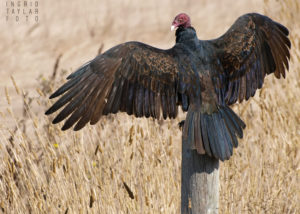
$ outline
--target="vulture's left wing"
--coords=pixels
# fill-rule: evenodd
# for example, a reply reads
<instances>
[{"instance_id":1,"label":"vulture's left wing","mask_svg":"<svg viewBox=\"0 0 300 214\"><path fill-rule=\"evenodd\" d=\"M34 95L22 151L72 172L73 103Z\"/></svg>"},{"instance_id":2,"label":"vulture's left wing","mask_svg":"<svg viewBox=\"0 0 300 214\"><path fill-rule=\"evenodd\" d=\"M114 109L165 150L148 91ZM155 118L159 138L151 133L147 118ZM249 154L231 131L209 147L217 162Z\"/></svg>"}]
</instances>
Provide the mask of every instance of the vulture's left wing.
<instances>
[{"instance_id":1,"label":"vulture's left wing","mask_svg":"<svg viewBox=\"0 0 300 214\"><path fill-rule=\"evenodd\" d=\"M177 115L178 104L182 105L183 109L187 111L188 105L188 96L185 94L190 81L188 72L180 72L180 70L189 70L184 63L179 64L179 58L176 54L175 46L167 50L161 50L139 42L128 42L114 47L100 55L90 62L84 65L69 76L66 83L49 97L52 98L63 95L45 114L50 114L65 106L52 122L57 123L67 118L62 130L70 128L76 123L74 130L78 130L84 127L89 121L93 125L99 120L101 116L122 111L139 117L143 116L159 118L161 110L164 118L168 117L173 118Z\"/></svg>"},{"instance_id":2,"label":"vulture's left wing","mask_svg":"<svg viewBox=\"0 0 300 214\"><path fill-rule=\"evenodd\" d=\"M238 99L240 103L244 99L248 100L252 96L254 96L256 90L261 88L266 74L274 73L277 78L285 77L285 69L289 69L289 63L290 55L289 50L291 46L290 40L288 38L289 32L287 28L265 16L253 13L241 16L224 35L217 39L208 41L216 48L216 54L223 68L219 73L220 86L219 91L219 97L225 98L226 104L234 104Z\"/></svg>"}]
</instances>

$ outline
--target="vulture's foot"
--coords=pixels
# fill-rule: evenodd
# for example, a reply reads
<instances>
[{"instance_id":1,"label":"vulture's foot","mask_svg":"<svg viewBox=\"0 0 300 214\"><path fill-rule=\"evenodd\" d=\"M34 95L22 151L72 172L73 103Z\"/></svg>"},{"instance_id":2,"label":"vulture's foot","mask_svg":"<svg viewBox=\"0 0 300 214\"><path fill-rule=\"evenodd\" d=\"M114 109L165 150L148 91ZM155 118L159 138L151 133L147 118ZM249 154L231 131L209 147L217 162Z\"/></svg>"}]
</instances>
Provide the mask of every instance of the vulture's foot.
<instances>
[{"instance_id":1,"label":"vulture's foot","mask_svg":"<svg viewBox=\"0 0 300 214\"><path fill-rule=\"evenodd\" d=\"M179 128L182 129L184 125L185 121L186 120L182 120L182 121L178 123Z\"/></svg>"}]
</instances>

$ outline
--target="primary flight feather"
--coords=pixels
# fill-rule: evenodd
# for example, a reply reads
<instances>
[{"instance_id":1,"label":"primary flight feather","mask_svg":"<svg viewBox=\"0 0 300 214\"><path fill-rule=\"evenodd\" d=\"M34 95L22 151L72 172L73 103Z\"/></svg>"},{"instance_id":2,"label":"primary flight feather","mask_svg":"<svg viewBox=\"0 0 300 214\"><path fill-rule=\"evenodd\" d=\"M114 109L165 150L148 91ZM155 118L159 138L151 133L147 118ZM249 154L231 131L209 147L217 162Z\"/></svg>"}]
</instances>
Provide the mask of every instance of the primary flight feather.
<instances>
[{"instance_id":1,"label":"primary flight feather","mask_svg":"<svg viewBox=\"0 0 300 214\"><path fill-rule=\"evenodd\" d=\"M287 28L265 16L254 13L244 15L238 18L228 31L222 36L213 40L199 40L187 14L182 13L176 16L172 24L172 29L176 29L176 43L171 49L163 50L138 42L128 42L113 47L84 65L67 77L68 81L50 96L50 99L61 96L46 112L47 115L63 108L52 122L57 123L65 120L62 130L70 129L75 123L74 130L81 130L87 123L94 124L98 122L102 115L121 111L139 117L168 118L176 118L179 104L187 114L183 129L183 137L194 146L199 154L207 154L223 161L229 159L233 152L233 148L238 146L237 137L242 138L245 124L231 109L229 105L246 100L255 95L256 90L262 87L265 76L273 72L276 78L285 77L285 70L289 68L289 64L291 43L288 37L289 32Z\"/></svg>"}]
</instances>

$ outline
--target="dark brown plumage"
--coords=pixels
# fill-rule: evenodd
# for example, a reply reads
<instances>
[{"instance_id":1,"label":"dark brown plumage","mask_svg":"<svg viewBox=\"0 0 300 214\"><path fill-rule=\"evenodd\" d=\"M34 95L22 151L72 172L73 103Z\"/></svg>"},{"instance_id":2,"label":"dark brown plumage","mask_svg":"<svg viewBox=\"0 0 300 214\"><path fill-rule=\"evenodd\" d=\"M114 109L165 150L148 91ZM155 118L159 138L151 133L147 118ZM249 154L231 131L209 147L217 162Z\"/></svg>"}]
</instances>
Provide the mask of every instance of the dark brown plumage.
<instances>
[{"instance_id":1,"label":"dark brown plumage","mask_svg":"<svg viewBox=\"0 0 300 214\"><path fill-rule=\"evenodd\" d=\"M139 42L128 42L114 47L84 65L68 77L68 81L49 97L53 98L62 95L59 99L45 114L51 114L59 109L63 108L53 121L54 124L66 120L61 130L69 129L75 124L74 131L83 128L89 121L92 125L98 122L102 115L121 111L133 114L137 117L170 118L176 118L179 104L184 111L188 111L187 116L183 129L183 137L189 141L200 154L206 154L222 160L229 159L233 151L233 147L237 147L238 142L236 137L242 138L245 125L243 121L230 109L229 105L248 99L255 94L256 90L262 87L265 75L274 73L277 78L285 77L285 69L289 68L288 61L290 57L289 51L291 44L288 38L289 32L285 27L265 16L253 13L241 16L225 34L217 39L204 41L198 40L195 30L191 26L189 17L185 14L178 14L171 25L176 29L176 44L171 49L161 50Z\"/></svg>"}]
</instances>

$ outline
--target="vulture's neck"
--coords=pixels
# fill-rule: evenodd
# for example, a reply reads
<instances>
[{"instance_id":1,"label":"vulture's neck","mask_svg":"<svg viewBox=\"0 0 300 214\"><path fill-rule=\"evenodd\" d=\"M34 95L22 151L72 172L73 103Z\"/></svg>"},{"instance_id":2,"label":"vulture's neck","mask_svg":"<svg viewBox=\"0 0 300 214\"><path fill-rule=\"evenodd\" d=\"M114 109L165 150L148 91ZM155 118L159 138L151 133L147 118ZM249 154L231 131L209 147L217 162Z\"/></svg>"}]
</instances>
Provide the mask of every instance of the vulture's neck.
<instances>
[{"instance_id":1,"label":"vulture's neck","mask_svg":"<svg viewBox=\"0 0 300 214\"><path fill-rule=\"evenodd\" d=\"M183 27L179 27L176 31L176 43L188 43L196 41L198 41L198 40L195 29L192 27L185 28Z\"/></svg>"}]
</instances>

